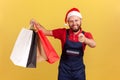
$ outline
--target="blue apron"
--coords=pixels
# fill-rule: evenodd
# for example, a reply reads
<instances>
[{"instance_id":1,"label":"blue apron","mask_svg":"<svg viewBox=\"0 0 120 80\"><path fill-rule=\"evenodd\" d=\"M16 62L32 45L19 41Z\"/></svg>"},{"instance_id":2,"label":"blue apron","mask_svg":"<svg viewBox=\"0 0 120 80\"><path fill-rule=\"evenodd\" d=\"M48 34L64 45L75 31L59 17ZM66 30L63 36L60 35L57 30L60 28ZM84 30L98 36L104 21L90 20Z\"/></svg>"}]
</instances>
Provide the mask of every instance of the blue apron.
<instances>
[{"instance_id":1,"label":"blue apron","mask_svg":"<svg viewBox=\"0 0 120 80\"><path fill-rule=\"evenodd\" d=\"M67 30L66 35L66 42L64 46L64 50L63 48L61 58L59 66L58 80L86 80L85 75L85 67L83 61L83 56L84 52L82 47L82 43L80 42L74 42L69 40L69 30Z\"/></svg>"}]
</instances>

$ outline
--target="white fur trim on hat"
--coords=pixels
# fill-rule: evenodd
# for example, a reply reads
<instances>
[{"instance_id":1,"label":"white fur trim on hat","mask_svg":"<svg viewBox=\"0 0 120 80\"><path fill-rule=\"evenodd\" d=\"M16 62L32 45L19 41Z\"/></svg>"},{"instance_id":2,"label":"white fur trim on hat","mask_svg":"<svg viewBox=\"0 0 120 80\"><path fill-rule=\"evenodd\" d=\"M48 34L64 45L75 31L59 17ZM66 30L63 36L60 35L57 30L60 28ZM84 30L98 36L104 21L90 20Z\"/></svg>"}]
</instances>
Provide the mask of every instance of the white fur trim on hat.
<instances>
[{"instance_id":1,"label":"white fur trim on hat","mask_svg":"<svg viewBox=\"0 0 120 80\"><path fill-rule=\"evenodd\" d=\"M68 21L69 17L73 16L77 16L81 18L82 18L82 16L79 12L75 11L70 11L72 12L68 13L67 18Z\"/></svg>"}]
</instances>

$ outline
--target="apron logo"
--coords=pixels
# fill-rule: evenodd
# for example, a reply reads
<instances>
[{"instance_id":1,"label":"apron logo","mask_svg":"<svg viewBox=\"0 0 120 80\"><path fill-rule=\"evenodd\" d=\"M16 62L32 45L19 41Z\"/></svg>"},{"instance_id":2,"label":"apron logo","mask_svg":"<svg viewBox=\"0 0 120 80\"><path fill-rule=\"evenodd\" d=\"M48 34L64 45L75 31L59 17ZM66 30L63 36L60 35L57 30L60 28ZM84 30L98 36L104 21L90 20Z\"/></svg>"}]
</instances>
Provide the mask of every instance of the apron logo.
<instances>
[{"instance_id":1,"label":"apron logo","mask_svg":"<svg viewBox=\"0 0 120 80\"><path fill-rule=\"evenodd\" d=\"M71 54L77 54L78 56L79 52L78 51L66 50L66 53Z\"/></svg>"}]
</instances>

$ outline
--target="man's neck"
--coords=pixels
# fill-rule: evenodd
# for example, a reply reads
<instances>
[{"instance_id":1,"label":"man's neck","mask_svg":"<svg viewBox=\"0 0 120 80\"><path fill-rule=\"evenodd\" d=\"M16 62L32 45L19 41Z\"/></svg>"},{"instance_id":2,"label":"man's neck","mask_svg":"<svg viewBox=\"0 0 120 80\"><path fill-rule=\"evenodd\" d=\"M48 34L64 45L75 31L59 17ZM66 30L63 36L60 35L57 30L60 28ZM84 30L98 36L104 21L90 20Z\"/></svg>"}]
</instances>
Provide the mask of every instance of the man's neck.
<instances>
[{"instance_id":1,"label":"man's neck","mask_svg":"<svg viewBox=\"0 0 120 80\"><path fill-rule=\"evenodd\" d=\"M75 35L79 33L81 31L80 28L77 32L73 32Z\"/></svg>"}]
</instances>

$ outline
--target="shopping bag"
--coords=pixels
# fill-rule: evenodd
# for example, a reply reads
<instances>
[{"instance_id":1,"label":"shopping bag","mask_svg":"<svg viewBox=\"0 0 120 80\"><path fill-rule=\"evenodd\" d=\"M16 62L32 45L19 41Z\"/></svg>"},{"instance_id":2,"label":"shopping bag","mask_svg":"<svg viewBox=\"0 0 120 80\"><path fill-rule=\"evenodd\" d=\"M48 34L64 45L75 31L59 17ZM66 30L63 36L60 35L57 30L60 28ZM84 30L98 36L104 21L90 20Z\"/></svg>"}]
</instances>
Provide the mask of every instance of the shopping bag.
<instances>
[{"instance_id":1,"label":"shopping bag","mask_svg":"<svg viewBox=\"0 0 120 80\"><path fill-rule=\"evenodd\" d=\"M47 59L47 57L43 48L43 46L40 39L41 38L37 38L37 62L46 61Z\"/></svg>"},{"instance_id":2,"label":"shopping bag","mask_svg":"<svg viewBox=\"0 0 120 80\"><path fill-rule=\"evenodd\" d=\"M30 68L36 68L36 62L37 48L37 36L35 32L33 30L32 40L30 48L29 55L27 63L27 67Z\"/></svg>"},{"instance_id":3,"label":"shopping bag","mask_svg":"<svg viewBox=\"0 0 120 80\"><path fill-rule=\"evenodd\" d=\"M40 42L42 46L44 51L47 58L46 57L47 61L47 62L51 63L51 64L55 62L59 59L59 57L56 52L47 38L40 29L38 32L39 39L40 37Z\"/></svg>"},{"instance_id":4,"label":"shopping bag","mask_svg":"<svg viewBox=\"0 0 120 80\"><path fill-rule=\"evenodd\" d=\"M36 48L37 50L36 45L37 47L36 34L32 31L34 30L31 30L23 28L20 32L18 36L12 51L10 58L13 63L18 66L25 67L30 67L28 68L32 67L30 68L36 67L36 50L37 52Z\"/></svg>"}]
</instances>

